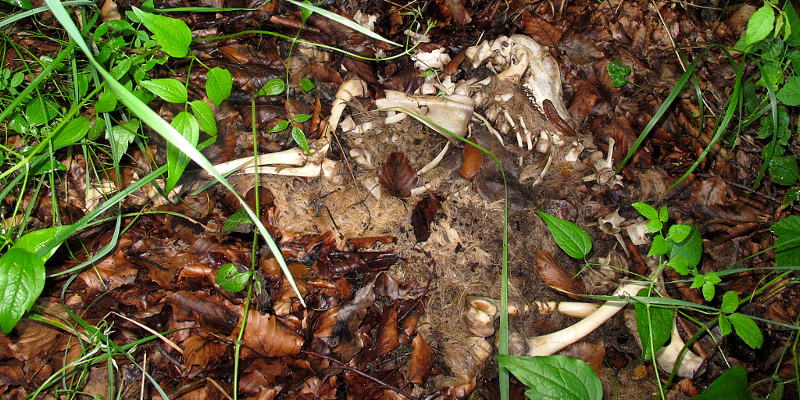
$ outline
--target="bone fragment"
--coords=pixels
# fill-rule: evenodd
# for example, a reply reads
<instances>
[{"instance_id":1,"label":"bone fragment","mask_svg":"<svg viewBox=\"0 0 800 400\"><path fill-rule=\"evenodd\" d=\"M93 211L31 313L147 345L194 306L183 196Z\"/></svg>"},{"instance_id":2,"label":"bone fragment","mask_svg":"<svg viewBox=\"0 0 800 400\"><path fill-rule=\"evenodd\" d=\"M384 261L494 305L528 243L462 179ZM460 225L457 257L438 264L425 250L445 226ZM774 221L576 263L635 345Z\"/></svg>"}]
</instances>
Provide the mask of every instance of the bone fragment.
<instances>
[{"instance_id":1,"label":"bone fragment","mask_svg":"<svg viewBox=\"0 0 800 400\"><path fill-rule=\"evenodd\" d=\"M675 320L673 320L673 324L671 338L669 345L655 352L658 365L665 371L670 372L672 371L678 356L685 343L681 338L677 328ZM687 349L680 363L677 373L677 375L683 378L693 378L702 365L704 359L693 352Z\"/></svg>"},{"instance_id":2,"label":"bone fragment","mask_svg":"<svg viewBox=\"0 0 800 400\"><path fill-rule=\"evenodd\" d=\"M444 97L410 95L399 91L387 90L385 93L386 97L375 101L378 108L396 110L394 111L411 112L421 115L432 122L422 121L422 122L451 140L455 140L448 135L447 131L462 137L467 133L467 127L474 109L474 103L471 98L461 95L455 95Z\"/></svg>"}]
</instances>

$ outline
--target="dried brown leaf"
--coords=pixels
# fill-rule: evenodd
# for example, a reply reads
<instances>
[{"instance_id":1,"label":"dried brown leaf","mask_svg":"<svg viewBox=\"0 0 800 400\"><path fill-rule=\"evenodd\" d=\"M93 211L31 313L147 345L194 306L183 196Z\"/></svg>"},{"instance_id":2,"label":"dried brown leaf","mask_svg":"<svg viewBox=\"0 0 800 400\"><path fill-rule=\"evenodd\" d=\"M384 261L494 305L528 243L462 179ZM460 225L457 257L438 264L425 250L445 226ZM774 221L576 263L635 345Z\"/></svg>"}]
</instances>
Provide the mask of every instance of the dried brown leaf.
<instances>
[{"instance_id":1,"label":"dried brown leaf","mask_svg":"<svg viewBox=\"0 0 800 400\"><path fill-rule=\"evenodd\" d=\"M395 152L388 155L379 172L379 179L383 187L391 194L397 197L404 198L410 197L411 191L417 184L417 173L411 166L409 161L405 154L401 152Z\"/></svg>"},{"instance_id":2,"label":"dried brown leaf","mask_svg":"<svg viewBox=\"0 0 800 400\"><path fill-rule=\"evenodd\" d=\"M596 375L600 376L604 357L605 357L605 346L603 341L595 344L593 343L581 342L573 344L564 349L558 354L577 359L584 360L593 370Z\"/></svg>"},{"instance_id":3,"label":"dried brown leaf","mask_svg":"<svg viewBox=\"0 0 800 400\"><path fill-rule=\"evenodd\" d=\"M460 175L466 179L472 179L480 170L484 161L484 155L480 150L473 146L465 143L463 151L463 158L462 165L460 169Z\"/></svg>"},{"instance_id":4,"label":"dried brown leaf","mask_svg":"<svg viewBox=\"0 0 800 400\"><path fill-rule=\"evenodd\" d=\"M395 305L385 310L381 316L381 321L378 330L378 340L376 346L377 355L387 354L399 345L399 340L398 319L397 306Z\"/></svg>"},{"instance_id":5,"label":"dried brown leaf","mask_svg":"<svg viewBox=\"0 0 800 400\"><path fill-rule=\"evenodd\" d=\"M209 329L213 332L219 333L227 335L232 331L236 324L238 317L235 307L219 296L211 295L201 292L180 291L167 296L165 300L172 305L173 317L176 321L188 321L195 322L203 328Z\"/></svg>"},{"instance_id":6,"label":"dried brown leaf","mask_svg":"<svg viewBox=\"0 0 800 400\"><path fill-rule=\"evenodd\" d=\"M585 288L582 282L573 278L555 259L548 251L542 250L537 252L535 256L537 273L542 281L551 288L573 299L581 300L581 296L576 295L585 293Z\"/></svg>"},{"instance_id":7,"label":"dried brown leaf","mask_svg":"<svg viewBox=\"0 0 800 400\"><path fill-rule=\"evenodd\" d=\"M407 380L418 385L424 385L432 369L433 361L433 352L431 346L427 344L422 335L417 334L412 341L412 350L410 359L409 359Z\"/></svg>"},{"instance_id":8,"label":"dried brown leaf","mask_svg":"<svg viewBox=\"0 0 800 400\"><path fill-rule=\"evenodd\" d=\"M197 335L190 337L182 343L184 351L183 362L184 373L186 373L188 378L193 378L220 361L225 352L225 345L215 340L209 340L202 336Z\"/></svg>"},{"instance_id":9,"label":"dried brown leaf","mask_svg":"<svg viewBox=\"0 0 800 400\"><path fill-rule=\"evenodd\" d=\"M303 338L298 334L285 326L276 316L267 314L263 315L255 310L249 310L248 317L243 342L247 349L261 356L268 357L278 357L298 354L304 342ZM243 352L243 358L248 356Z\"/></svg>"},{"instance_id":10,"label":"dried brown leaf","mask_svg":"<svg viewBox=\"0 0 800 400\"><path fill-rule=\"evenodd\" d=\"M524 12L522 21L523 31L530 36L541 45L552 47L556 46L559 42L563 33L555 26L540 17L529 12Z\"/></svg>"},{"instance_id":11,"label":"dried brown leaf","mask_svg":"<svg viewBox=\"0 0 800 400\"><path fill-rule=\"evenodd\" d=\"M415 206L412 212L411 222L417 242L426 242L430 236L430 226L439 210L441 206L442 197L436 194L426 194Z\"/></svg>"}]
</instances>

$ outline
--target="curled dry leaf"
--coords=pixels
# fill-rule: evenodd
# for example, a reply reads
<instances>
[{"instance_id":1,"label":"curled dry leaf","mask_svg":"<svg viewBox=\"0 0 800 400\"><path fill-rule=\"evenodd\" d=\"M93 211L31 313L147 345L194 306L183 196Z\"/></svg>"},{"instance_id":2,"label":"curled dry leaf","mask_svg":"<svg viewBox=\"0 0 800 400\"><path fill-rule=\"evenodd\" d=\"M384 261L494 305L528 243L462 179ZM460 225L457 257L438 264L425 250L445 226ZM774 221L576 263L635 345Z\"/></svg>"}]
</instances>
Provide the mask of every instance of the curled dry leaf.
<instances>
[{"instance_id":1,"label":"curled dry leaf","mask_svg":"<svg viewBox=\"0 0 800 400\"><path fill-rule=\"evenodd\" d=\"M399 345L398 315L396 306L392 306L384 311L381 317L381 320L378 331L378 340L376 346L377 354L380 355L387 354Z\"/></svg>"},{"instance_id":2,"label":"curled dry leaf","mask_svg":"<svg viewBox=\"0 0 800 400\"><path fill-rule=\"evenodd\" d=\"M424 339L421 335L416 335L412 342L412 350L410 359L409 359L407 380L418 385L424 385L432 369L433 361L433 352L431 347Z\"/></svg>"},{"instance_id":3,"label":"curled dry leaf","mask_svg":"<svg viewBox=\"0 0 800 400\"><path fill-rule=\"evenodd\" d=\"M536 262L536 270L541 280L549 287L573 299L578 300L583 299L577 295L585 293L585 288L582 282L573 278L555 259L549 252L542 250L537 252L535 256Z\"/></svg>"},{"instance_id":4,"label":"curled dry leaf","mask_svg":"<svg viewBox=\"0 0 800 400\"><path fill-rule=\"evenodd\" d=\"M184 353L183 362L184 373L187 373L188 378L193 378L205 371L208 367L212 366L220 360L225 352L225 345L216 341L209 340L201 336L192 336L183 342Z\"/></svg>"},{"instance_id":5,"label":"curled dry leaf","mask_svg":"<svg viewBox=\"0 0 800 400\"><path fill-rule=\"evenodd\" d=\"M417 174L414 168L412 168L406 155L401 152L395 152L388 155L379 172L379 179L384 188L391 194L397 197L404 198L410 197L411 191L417 184Z\"/></svg>"},{"instance_id":6,"label":"curled dry leaf","mask_svg":"<svg viewBox=\"0 0 800 400\"><path fill-rule=\"evenodd\" d=\"M529 12L523 12L522 25L524 33L530 36L540 44L544 46L554 47L558 44L563 33L555 26L540 17Z\"/></svg>"},{"instance_id":7,"label":"curled dry leaf","mask_svg":"<svg viewBox=\"0 0 800 400\"><path fill-rule=\"evenodd\" d=\"M255 310L249 310L248 317L243 342L247 349L261 356L268 357L278 357L298 354L304 342L302 337L284 325L276 316L267 314L263 315ZM248 356L244 352L243 357Z\"/></svg>"},{"instance_id":8,"label":"curled dry leaf","mask_svg":"<svg viewBox=\"0 0 800 400\"><path fill-rule=\"evenodd\" d=\"M559 354L572 358L581 360L587 363L592 369L596 375L600 376L604 357L605 357L605 345L603 341L595 344L593 343L582 342L573 344L562 350Z\"/></svg>"},{"instance_id":9,"label":"curled dry leaf","mask_svg":"<svg viewBox=\"0 0 800 400\"><path fill-rule=\"evenodd\" d=\"M428 194L416 204L412 212L411 222L417 242L426 242L430 236L430 226L439 210L441 206L442 197L436 194Z\"/></svg>"},{"instance_id":10,"label":"curled dry leaf","mask_svg":"<svg viewBox=\"0 0 800 400\"><path fill-rule=\"evenodd\" d=\"M484 161L484 154L474 146L466 144L463 150L463 159L460 174L464 179L472 179L480 170Z\"/></svg>"}]
</instances>

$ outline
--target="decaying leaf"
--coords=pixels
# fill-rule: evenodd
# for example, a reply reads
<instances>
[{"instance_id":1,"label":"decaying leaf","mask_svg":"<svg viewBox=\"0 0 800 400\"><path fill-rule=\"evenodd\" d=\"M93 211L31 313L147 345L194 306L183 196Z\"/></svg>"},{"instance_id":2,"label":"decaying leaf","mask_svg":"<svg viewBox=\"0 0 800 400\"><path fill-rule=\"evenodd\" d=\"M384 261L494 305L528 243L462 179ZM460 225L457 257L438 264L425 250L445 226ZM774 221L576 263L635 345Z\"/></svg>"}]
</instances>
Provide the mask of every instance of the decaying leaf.
<instances>
[{"instance_id":1,"label":"decaying leaf","mask_svg":"<svg viewBox=\"0 0 800 400\"><path fill-rule=\"evenodd\" d=\"M563 268L548 251L540 250L535 255L537 273L542 281L551 288L573 299L581 300L583 299L577 295L585 293L585 288L582 281L575 279L568 273Z\"/></svg>"},{"instance_id":2,"label":"decaying leaf","mask_svg":"<svg viewBox=\"0 0 800 400\"><path fill-rule=\"evenodd\" d=\"M418 334L414 338L412 342L412 347L411 358L409 359L408 372L408 381L423 386L432 369L433 361L433 352L431 346L426 342L422 336Z\"/></svg>"},{"instance_id":3,"label":"decaying leaf","mask_svg":"<svg viewBox=\"0 0 800 400\"><path fill-rule=\"evenodd\" d=\"M415 206L412 213L411 222L414 229L414 234L417 242L426 242L430 236L430 226L439 210L441 206L442 197L436 194L426 194Z\"/></svg>"},{"instance_id":4,"label":"decaying leaf","mask_svg":"<svg viewBox=\"0 0 800 400\"><path fill-rule=\"evenodd\" d=\"M411 166L408 159L404 153L399 152L395 152L388 155L379 172L379 179L383 187L391 194L397 197L404 198L410 197L411 191L417 184L417 173Z\"/></svg>"},{"instance_id":5,"label":"decaying leaf","mask_svg":"<svg viewBox=\"0 0 800 400\"><path fill-rule=\"evenodd\" d=\"M295 332L284 325L276 316L267 314L263 315L255 310L249 310L243 343L250 352L242 352L242 357L247 357L247 353L254 353L264 357L276 357L293 355L298 354L304 342L303 338Z\"/></svg>"}]
</instances>

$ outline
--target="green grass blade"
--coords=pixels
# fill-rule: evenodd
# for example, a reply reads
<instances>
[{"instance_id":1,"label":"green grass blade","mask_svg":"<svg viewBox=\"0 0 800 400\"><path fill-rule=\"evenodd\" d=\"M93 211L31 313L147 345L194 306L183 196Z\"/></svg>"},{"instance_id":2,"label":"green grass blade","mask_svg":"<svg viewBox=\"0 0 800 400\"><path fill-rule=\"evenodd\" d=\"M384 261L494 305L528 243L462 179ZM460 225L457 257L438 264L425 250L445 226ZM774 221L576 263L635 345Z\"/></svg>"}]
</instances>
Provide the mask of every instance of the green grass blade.
<instances>
[{"instance_id":1,"label":"green grass blade","mask_svg":"<svg viewBox=\"0 0 800 400\"><path fill-rule=\"evenodd\" d=\"M11 24L17 21L34 15L49 10L50 8L46 6L42 6L33 9L24 11L13 15L7 18L0 21L0 28ZM97 6L95 2L87 0L74 0L63 2L64 6Z\"/></svg>"},{"instance_id":2,"label":"green grass blade","mask_svg":"<svg viewBox=\"0 0 800 400\"><path fill-rule=\"evenodd\" d=\"M318 14L333 21L341 24L360 33L372 38L395 46L402 47L402 45L385 38L353 21L343 17L337 14L313 5L293 0L287 0L288 2L300 7Z\"/></svg>"},{"instance_id":3,"label":"green grass blade","mask_svg":"<svg viewBox=\"0 0 800 400\"><path fill-rule=\"evenodd\" d=\"M70 37L80 48L85 54L87 58L117 95L119 100L133 113L170 143L179 149L218 181L235 196L246 211L267 243L268 247L278 262L282 270L301 303L306 306L295 281L276 243L259 219L243 199L230 184L199 151L190 144L182 135L120 83L94 59L93 55L76 26L59 0L45 0L50 7L54 15L64 27Z\"/></svg>"},{"instance_id":4,"label":"green grass blade","mask_svg":"<svg viewBox=\"0 0 800 400\"><path fill-rule=\"evenodd\" d=\"M649 122L642 131L628 152L624 159L620 162L616 168L616 173L619 173L633 155L638 150L642 143L667 111L689 80L698 64L702 59L702 54L690 65L681 77L674 88L663 102Z\"/></svg>"}]
</instances>

